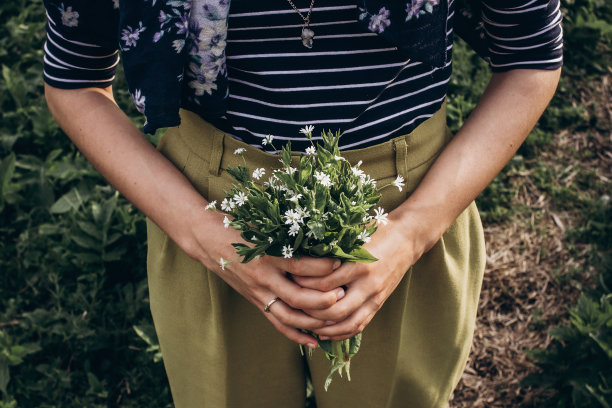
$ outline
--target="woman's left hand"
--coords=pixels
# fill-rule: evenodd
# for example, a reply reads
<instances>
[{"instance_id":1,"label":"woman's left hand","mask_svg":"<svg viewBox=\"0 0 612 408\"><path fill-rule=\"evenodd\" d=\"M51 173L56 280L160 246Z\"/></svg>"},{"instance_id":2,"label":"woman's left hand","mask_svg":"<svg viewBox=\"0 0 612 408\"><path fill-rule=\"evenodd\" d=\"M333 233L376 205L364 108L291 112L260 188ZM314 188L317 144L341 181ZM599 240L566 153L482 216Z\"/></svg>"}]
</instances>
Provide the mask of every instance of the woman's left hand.
<instances>
[{"instance_id":1,"label":"woman's left hand","mask_svg":"<svg viewBox=\"0 0 612 408\"><path fill-rule=\"evenodd\" d=\"M294 277L294 281L303 287L324 291L343 286L347 289L345 297L334 305L326 309L304 311L308 314L318 319L330 322L326 327L314 330L322 339L341 340L349 338L363 331L397 286L410 267L420 258L426 247L418 237L419 226L415 224L408 226L406 220L395 219L391 212L387 225L379 225L378 230L373 234L369 243L364 245L378 260L370 264L346 262L329 275L322 277Z\"/></svg>"}]
</instances>

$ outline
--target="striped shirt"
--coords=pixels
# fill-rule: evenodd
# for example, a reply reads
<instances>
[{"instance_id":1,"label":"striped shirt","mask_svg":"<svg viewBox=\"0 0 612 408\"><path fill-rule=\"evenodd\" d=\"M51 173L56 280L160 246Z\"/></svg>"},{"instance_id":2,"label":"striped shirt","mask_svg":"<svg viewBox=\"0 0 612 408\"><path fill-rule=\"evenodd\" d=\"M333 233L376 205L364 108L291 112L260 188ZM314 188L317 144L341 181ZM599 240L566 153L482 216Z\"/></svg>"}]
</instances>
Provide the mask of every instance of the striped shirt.
<instances>
[{"instance_id":1,"label":"striped shirt","mask_svg":"<svg viewBox=\"0 0 612 408\"><path fill-rule=\"evenodd\" d=\"M294 150L303 151L310 144L298 130L307 125L315 125L315 134L325 129L340 130L343 136L340 140L341 150L366 147L410 132L439 109L445 98L452 68L450 63L435 69L418 61L410 61L390 43L358 25L355 0L317 0L312 12L310 28L315 32L313 49L304 48L300 39L302 19L289 5L280 0L236 1L231 4L226 52L229 83L228 109L225 116L205 118L222 130L254 146L260 147L264 137L273 134L277 148L290 139ZM482 34L487 41L491 67L495 72L518 68L553 69L561 65L562 32L560 25L561 17L557 0L552 8L546 0L483 0L481 12ZM80 41L76 38L68 38L57 29L59 22L50 20L45 55L45 80L54 86L70 88L110 83L118 58L110 43ZM454 1L450 0L446 34L450 39L453 35ZM307 7L310 2L297 1L298 6ZM309 9L300 8L305 16ZM548 10L543 19L542 9Z\"/></svg>"}]
</instances>

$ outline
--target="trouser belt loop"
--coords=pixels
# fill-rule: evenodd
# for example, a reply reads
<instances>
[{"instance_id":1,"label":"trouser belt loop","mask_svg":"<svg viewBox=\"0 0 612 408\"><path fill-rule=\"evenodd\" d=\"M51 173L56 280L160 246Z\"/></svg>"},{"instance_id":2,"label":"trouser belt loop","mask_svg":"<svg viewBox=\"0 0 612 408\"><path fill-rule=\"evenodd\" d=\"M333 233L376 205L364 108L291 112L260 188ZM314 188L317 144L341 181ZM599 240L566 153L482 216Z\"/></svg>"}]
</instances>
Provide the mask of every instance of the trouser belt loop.
<instances>
[{"instance_id":1,"label":"trouser belt loop","mask_svg":"<svg viewBox=\"0 0 612 408\"><path fill-rule=\"evenodd\" d=\"M405 136L400 138L397 138L394 142L396 172L396 174L401 175L405 177L407 174L407 165L408 167L407 158L407 145Z\"/></svg>"},{"instance_id":2,"label":"trouser belt loop","mask_svg":"<svg viewBox=\"0 0 612 408\"><path fill-rule=\"evenodd\" d=\"M221 171L221 162L224 150L224 133L214 128L213 135L210 156L209 172L211 176L219 176Z\"/></svg>"}]
</instances>

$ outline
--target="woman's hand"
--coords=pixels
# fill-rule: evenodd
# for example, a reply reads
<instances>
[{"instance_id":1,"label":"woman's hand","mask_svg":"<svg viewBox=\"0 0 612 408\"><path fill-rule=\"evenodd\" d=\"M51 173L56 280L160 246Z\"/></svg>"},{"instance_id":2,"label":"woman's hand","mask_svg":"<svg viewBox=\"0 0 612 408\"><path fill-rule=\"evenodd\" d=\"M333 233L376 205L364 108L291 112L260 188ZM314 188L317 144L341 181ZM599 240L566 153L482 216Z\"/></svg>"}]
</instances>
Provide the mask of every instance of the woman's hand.
<instances>
[{"instance_id":1,"label":"woman's hand","mask_svg":"<svg viewBox=\"0 0 612 408\"><path fill-rule=\"evenodd\" d=\"M230 243L243 241L238 231L223 227L222 215L207 210L203 215L200 225L192 222L192 232L195 238L192 242L200 243L197 248L192 247L186 250L188 255L197 260L216 273L227 283L256 307L263 311L268 302L277 297L281 299L272 304L265 316L282 335L295 342L313 348L317 346L317 339L299 330L304 329L315 331L329 323L306 313L302 310L320 310L330 308L346 295L344 290L338 286L322 291L297 285L289 276L313 279L327 276L340 266L340 261L329 258L320 258L302 257L298 260L267 256L255 259L246 264L240 263L238 257ZM220 263L221 258L231 261L222 267Z\"/></svg>"},{"instance_id":2,"label":"woman's hand","mask_svg":"<svg viewBox=\"0 0 612 408\"><path fill-rule=\"evenodd\" d=\"M324 291L343 286L346 288L346 296L334 305L324 310L306 309L308 314L319 319L337 323L314 330L322 339L341 340L349 338L363 331L397 286L409 269L431 245L431 240L415 217L401 220L391 212L388 225L380 225L370 242L364 245L378 260L370 264L347 262L330 274L316 277L293 276L294 281L302 287Z\"/></svg>"}]
</instances>

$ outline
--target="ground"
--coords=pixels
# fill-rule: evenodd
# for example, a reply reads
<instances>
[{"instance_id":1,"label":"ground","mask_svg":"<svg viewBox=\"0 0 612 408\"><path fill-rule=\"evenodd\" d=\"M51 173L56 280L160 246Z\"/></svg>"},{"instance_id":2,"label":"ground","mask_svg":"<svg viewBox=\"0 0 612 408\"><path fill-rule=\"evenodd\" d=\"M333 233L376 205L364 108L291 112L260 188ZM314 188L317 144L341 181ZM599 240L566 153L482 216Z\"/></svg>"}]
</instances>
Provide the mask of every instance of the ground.
<instances>
[{"instance_id":1,"label":"ground","mask_svg":"<svg viewBox=\"0 0 612 408\"><path fill-rule=\"evenodd\" d=\"M597 80L593 88L580 90L575 99L586 108L589 119L588 126L561 132L535 157L524 160L524 166L510 175L511 181L516 188L508 208L516 208L508 220L501 223L485 223L485 234L487 242L487 263L472 350L466 369L451 401L450 408L537 406L538 394L531 389L520 386L521 378L536 369L523 350L545 348L551 340L547 330L564 322L567 317L567 308L575 302L582 286L592 284L586 263L589 246L571 241L567 234L583 222L581 211L573 205L576 200L609 200L611 195L612 165L612 77L608 75ZM568 198L567 208L563 204L563 194L575 194ZM543 174L551 178L542 183Z\"/></svg>"}]
</instances>

